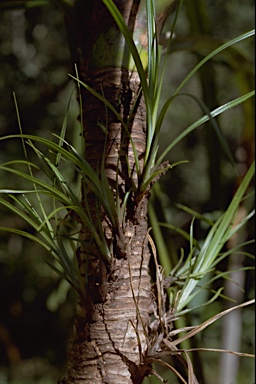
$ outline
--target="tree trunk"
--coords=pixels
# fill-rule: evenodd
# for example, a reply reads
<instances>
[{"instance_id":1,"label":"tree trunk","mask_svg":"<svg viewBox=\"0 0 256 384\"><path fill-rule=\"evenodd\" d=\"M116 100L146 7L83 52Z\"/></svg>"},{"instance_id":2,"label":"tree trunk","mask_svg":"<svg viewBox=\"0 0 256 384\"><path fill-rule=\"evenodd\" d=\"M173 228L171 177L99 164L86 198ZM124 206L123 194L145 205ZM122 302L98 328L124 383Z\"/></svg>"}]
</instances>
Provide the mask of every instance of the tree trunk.
<instances>
[{"instance_id":1,"label":"tree trunk","mask_svg":"<svg viewBox=\"0 0 256 384\"><path fill-rule=\"evenodd\" d=\"M148 272L149 254L147 234L147 195L137 202L131 188L130 172L135 168L133 152L129 138L114 115L108 112L108 124L106 120L106 111L103 103L87 92L84 101L83 119L85 128L86 158L94 168L100 167L106 138L97 122L104 122L107 126L108 131L106 143L104 163L109 181L113 183L112 193L118 194L121 208L126 192L131 191L125 214L125 223L118 228L113 228L105 214L98 206L94 195L87 191L87 197L93 222L96 226L100 216L107 242L112 250L111 262L105 262L96 244L91 241L91 231L87 228L82 228L82 239L84 245L80 247L79 259L80 269L87 280L86 287L87 297L86 302L82 303L77 317L75 333L70 353L68 383L141 383L149 367L143 365L143 357L147 349L148 333L150 316L153 312L154 301L152 296L150 278ZM126 106L131 104L133 95L137 94L139 83L138 76L113 67L93 74L90 83L93 89L101 92L102 87L105 97L112 103L121 100L120 111L124 117ZM136 113L130 128L134 144L139 154L143 154L145 146L145 109L142 97L137 104ZM115 192L116 178L116 169L118 169L118 184ZM129 157L129 168L127 163Z\"/></svg>"},{"instance_id":2,"label":"tree trunk","mask_svg":"<svg viewBox=\"0 0 256 384\"><path fill-rule=\"evenodd\" d=\"M84 128L85 158L102 179L102 163L108 182L107 189L111 192L118 207L117 226L113 223L88 185L82 187L83 203L99 236L103 236L110 252L110 258L104 257L89 228L82 224L81 231L81 245L77 254L78 263L85 286L86 299L79 302L75 319L74 334L69 352L67 383L117 384L140 383L152 370L148 352L155 337L150 325L151 316L156 312L156 299L152 291L151 280L148 269L150 256L148 244L147 207L150 190L141 197L136 193L139 182L138 173L138 164L136 169L135 153L137 153L139 166L142 172L146 141L146 111L143 96L140 91L140 81L138 73L132 70L132 61L125 43L105 5L100 1L77 1L75 11L76 25L73 31L79 51L79 78L105 98L118 112L118 116L105 106L104 102L88 91L84 90L82 119ZM142 53L147 51L147 32L145 2L129 0L123 1L114 1L130 29L139 36L139 47ZM173 1L168 0L169 5L163 9L163 1L158 19L160 28Z\"/></svg>"}]
</instances>

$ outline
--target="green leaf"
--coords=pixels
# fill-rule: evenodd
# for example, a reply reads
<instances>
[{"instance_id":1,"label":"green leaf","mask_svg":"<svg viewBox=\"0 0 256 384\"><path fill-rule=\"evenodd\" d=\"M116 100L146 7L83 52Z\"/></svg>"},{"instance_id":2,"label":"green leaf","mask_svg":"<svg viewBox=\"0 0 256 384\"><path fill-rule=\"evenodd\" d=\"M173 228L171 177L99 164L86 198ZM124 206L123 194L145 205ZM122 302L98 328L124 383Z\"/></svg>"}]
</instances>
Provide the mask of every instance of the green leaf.
<instances>
[{"instance_id":1,"label":"green leaf","mask_svg":"<svg viewBox=\"0 0 256 384\"><path fill-rule=\"evenodd\" d=\"M255 33L255 29L245 33L233 39L222 45L213 51L209 54L196 65L194 69L190 72L177 88L173 94L164 104L159 114L157 121L156 132L159 132L168 109L173 100L176 98L183 87L194 74L208 61L229 47L243 40L252 37ZM164 157L170 150L166 150L160 157L156 165L158 167ZM181 138L187 135L190 131L185 131ZM249 92L245 96L249 95L250 98L254 93ZM222 111L214 116L212 112L211 115L213 118L224 111ZM241 102L244 102L247 98L241 100ZM228 103L224 105L228 108ZM173 148L170 143L170 148ZM215 111L219 110L217 108ZM230 104L229 108L231 108ZM208 121L209 119L205 120ZM240 98L236 99L237 100Z\"/></svg>"},{"instance_id":2,"label":"green leaf","mask_svg":"<svg viewBox=\"0 0 256 384\"><path fill-rule=\"evenodd\" d=\"M172 141L162 153L156 163L155 167L157 168L162 162L167 153L185 137L191 132L201 125L210 120L210 118L207 114L199 119L187 128ZM247 100L255 95L255 91L251 91L246 94L239 97L219 107L212 111L211 110L211 114L212 118L213 118L230 109L241 104Z\"/></svg>"},{"instance_id":3,"label":"green leaf","mask_svg":"<svg viewBox=\"0 0 256 384\"><path fill-rule=\"evenodd\" d=\"M101 101L113 112L125 128L126 126L121 116L118 112L106 98L92 88L88 85L86 84L78 78L70 74L69 76L75 80L75 81L81 85L88 91L97 98Z\"/></svg>"},{"instance_id":4,"label":"green leaf","mask_svg":"<svg viewBox=\"0 0 256 384\"><path fill-rule=\"evenodd\" d=\"M203 275L211 269L214 265L215 261L219 254L223 246L229 239L233 233L232 229L234 217L246 191L251 181L254 174L254 163L253 163L244 178L237 190L228 208L219 220L211 228L203 244L194 264L191 272L194 274L201 274ZM193 294L192 293L198 283L198 281L192 278L188 278L187 283L180 293L177 308L178 312L188 304L192 299ZM252 216L248 215L247 220Z\"/></svg>"}]
</instances>

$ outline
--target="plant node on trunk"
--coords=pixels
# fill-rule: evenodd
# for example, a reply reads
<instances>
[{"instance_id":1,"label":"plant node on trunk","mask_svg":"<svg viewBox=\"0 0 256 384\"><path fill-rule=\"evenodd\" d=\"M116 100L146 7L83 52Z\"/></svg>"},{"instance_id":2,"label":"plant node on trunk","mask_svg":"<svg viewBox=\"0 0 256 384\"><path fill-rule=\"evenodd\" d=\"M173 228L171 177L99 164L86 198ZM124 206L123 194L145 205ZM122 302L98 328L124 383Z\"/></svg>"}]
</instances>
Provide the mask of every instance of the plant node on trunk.
<instances>
[{"instance_id":1,"label":"plant node on trunk","mask_svg":"<svg viewBox=\"0 0 256 384\"><path fill-rule=\"evenodd\" d=\"M111 253L111 260L107 261L102 257L89 228L81 227L81 245L79 250L78 261L82 276L85 280L86 294L86 302L80 304L76 319L75 332L70 351L68 377L68 383L141 383L143 379L151 370L151 365L143 362L148 349L150 316L154 313L154 302L148 270L150 254L148 246L147 227L147 204L148 196L145 195L141 201L136 202L136 187L138 183L134 153L136 149L141 168L145 149L145 126L146 122L144 100L139 94L139 74L116 68L109 68L98 72L85 79L86 84L105 97L115 108L127 125L128 131L126 131L114 113L106 109L103 102L89 92L85 92L83 103L83 118L86 149L86 159L96 171L100 170L103 162L110 189L123 210L123 219L118 218L118 228L114 227L100 204L90 190L86 188L84 199L85 209L89 210L93 222L100 234L100 224ZM128 120L130 111L133 106L133 117ZM103 125L104 129L100 128L97 122ZM129 194L126 202L124 198Z\"/></svg>"},{"instance_id":2,"label":"plant node on trunk","mask_svg":"<svg viewBox=\"0 0 256 384\"><path fill-rule=\"evenodd\" d=\"M112 18L101 1L88 2L83 33L79 76L82 81L93 90L94 94L84 89L82 95L83 112L81 117L83 122L86 160L104 183L106 199L110 192L115 205L107 213L106 202L101 201L96 196L91 185L82 182L83 207L91 219L91 228L81 223L81 244L77 253L77 260L86 291L86 298L78 303L73 336L69 354L67 384L79 384L85 383L98 384L140 384L152 371L150 354L154 349L153 345L159 342L158 336L160 323L157 319L152 323L152 315L157 316L157 301L152 289L149 267L150 252L148 242L147 207L150 190L142 196L136 196L143 166L146 143L146 110L138 73L130 70L124 48L124 39L121 35L117 36L117 28ZM138 29L142 49L147 50L146 16L143 12L137 17L140 2L130 0L115 2L131 31ZM109 61L108 49L112 52L117 49L117 63ZM111 109L95 95L95 91L113 107ZM97 236L108 251L107 257L97 241ZM92 225L97 235L93 236ZM160 24L164 19L161 12ZM120 49L123 57L120 63ZM103 52L99 51L103 44Z\"/></svg>"}]
</instances>

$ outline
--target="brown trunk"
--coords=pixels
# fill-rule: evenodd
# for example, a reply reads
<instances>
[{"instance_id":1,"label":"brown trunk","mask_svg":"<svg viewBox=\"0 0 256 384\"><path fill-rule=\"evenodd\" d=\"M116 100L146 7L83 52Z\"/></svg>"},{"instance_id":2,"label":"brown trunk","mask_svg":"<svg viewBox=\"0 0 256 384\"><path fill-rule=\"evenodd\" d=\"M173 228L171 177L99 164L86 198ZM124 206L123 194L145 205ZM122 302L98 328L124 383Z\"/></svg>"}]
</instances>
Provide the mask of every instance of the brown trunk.
<instances>
[{"instance_id":1,"label":"brown trunk","mask_svg":"<svg viewBox=\"0 0 256 384\"><path fill-rule=\"evenodd\" d=\"M81 275L85 282L86 300L79 303L76 316L74 334L70 349L67 384L85 383L98 384L139 384L152 370L148 357L152 344L153 335L150 331L151 314L156 313L156 301L152 291L150 277L148 269L150 256L148 243L147 208L149 192L140 197L135 193L139 182L136 169L134 151L137 153L140 170L142 170L146 139L146 113L144 100L141 93L138 73L111 65L96 69L90 65L94 44L98 36L108 30L109 26L114 25L111 17L101 1L95 0L86 2L83 33L77 36L81 47L80 79L108 100L121 116L126 126L121 123L117 116L96 97L86 90L83 95L83 119L85 146L85 157L95 171L101 176L101 167L103 163L110 190L123 214L118 216L118 225L114 226L102 206L88 186L83 187L84 207L89 213L99 235L104 236L111 254L109 260L105 259L92 236L90 229L82 225L81 232L81 245L77 256ZM127 24L132 30L136 22L136 13L140 2L128 0L116 2ZM154 332L157 333L156 325Z\"/></svg>"},{"instance_id":2,"label":"brown trunk","mask_svg":"<svg viewBox=\"0 0 256 384\"><path fill-rule=\"evenodd\" d=\"M86 81L93 89L103 94L110 103L116 107L125 121L132 105L137 102L128 134L112 112L106 110L103 102L87 92L84 101L83 119L85 128L86 158L95 170L101 167L101 162L104 161L106 173L113 193L119 196L120 206L123 207L125 194L130 193L125 214L125 222L118 228L113 228L102 209L98 209L95 197L87 190L87 198L89 202L91 215L95 225L100 216L106 239L113 252L110 263L103 261L98 249L91 239L91 234L88 228L82 228L82 239L84 245L80 247L79 263L87 281L86 286L87 298L85 303L80 303L80 309L77 315L75 333L70 352L68 376L68 383L140 383L151 368L143 363L147 348L150 316L153 312L154 304L148 268L149 256L147 233L147 195L138 202L131 184L137 184L133 149L129 134L141 160L145 149L145 108L143 98L135 100L138 95L139 81L137 73L130 73L126 70L110 68L93 74ZM96 122L103 123L108 131L107 136ZM106 156L103 160L104 147ZM118 171L118 184L116 182Z\"/></svg>"}]
</instances>

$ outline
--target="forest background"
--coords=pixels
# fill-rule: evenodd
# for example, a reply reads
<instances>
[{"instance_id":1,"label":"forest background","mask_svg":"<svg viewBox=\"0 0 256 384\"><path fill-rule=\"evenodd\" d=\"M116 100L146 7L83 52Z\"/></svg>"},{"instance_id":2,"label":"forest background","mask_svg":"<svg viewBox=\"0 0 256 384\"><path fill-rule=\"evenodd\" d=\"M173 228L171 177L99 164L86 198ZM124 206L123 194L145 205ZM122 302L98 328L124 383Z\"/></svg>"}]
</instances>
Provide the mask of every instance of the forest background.
<instances>
[{"instance_id":1,"label":"forest background","mask_svg":"<svg viewBox=\"0 0 256 384\"><path fill-rule=\"evenodd\" d=\"M45 252L36 244L16 235L0 232L0 384L54 383L63 371L72 320L74 300L68 285L57 276L44 262ZM0 136L19 133L13 95L15 91L24 133L33 134L49 138L51 133L59 134L66 114L69 102L67 140L79 148L80 135L75 87L68 74L74 72L72 65L63 18L58 8L53 3L46 6L8 11L0 8ZM170 163L189 160L187 164L181 165L168 172L157 185L151 203L151 221L156 213L158 221L165 221L188 232L192 216L178 208L177 204L188 206L214 219L229 203L239 181L231 163L212 128L203 126L189 134L169 155ZM238 1L207 0L203 1L185 1L179 17L165 75L163 102L196 64L200 53L213 50L220 41L226 41L252 29L254 25L254 2L250 0ZM183 90L202 99L208 107L212 109L251 90L254 80L253 65L254 49L253 40L249 39L228 50L207 65L187 83ZM253 103L250 99L246 104L229 111L220 116L219 123L240 172L244 174L254 155L254 128ZM174 100L162 129L160 144L162 148L186 127L203 114L195 101L187 97ZM249 306L241 312L240 327L233 332L238 350L253 353L254 310ZM221 320L194 339L195 346L221 348L225 343L225 320ZM211 384L211 374L222 369L224 356L217 353L205 353L198 356L203 372L205 383ZM247 270L236 275L243 290L239 290L234 299L240 302L253 298L254 284L253 271ZM206 308L192 312L189 320L191 324L200 323L229 305L228 301L220 298ZM168 251L178 255L180 247L187 248L189 243L174 231L162 229L162 234ZM237 367L237 383L252 384L255 380L253 374L253 363L251 359L240 358ZM9 141L0 145L0 163L22 156L22 147ZM25 229L22 221L2 208L0 212L1 226ZM219 266L220 272L228 268L250 267L253 263L251 258L239 258L225 261ZM0 188L7 185L15 186L16 180L5 174L5 180L0 179ZM254 227L251 221L242 236L247 240L253 237ZM199 222L195 227L197 240L204 238L205 229ZM78 181L68 168L65 176L74 183ZM170 30L173 14L166 23L165 31ZM218 289L220 285L228 282L218 282L214 288ZM252 253L254 249L247 247L246 251Z\"/></svg>"}]
</instances>

